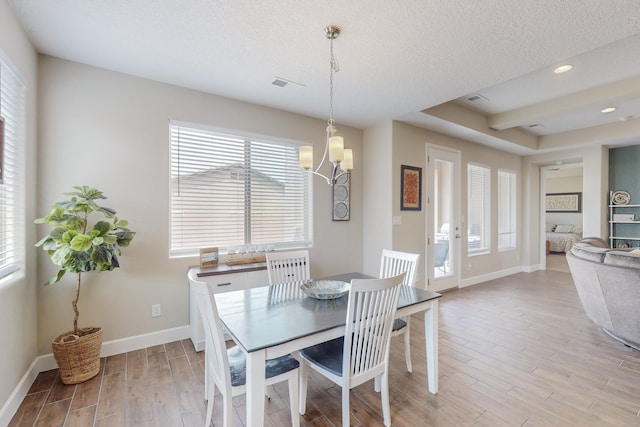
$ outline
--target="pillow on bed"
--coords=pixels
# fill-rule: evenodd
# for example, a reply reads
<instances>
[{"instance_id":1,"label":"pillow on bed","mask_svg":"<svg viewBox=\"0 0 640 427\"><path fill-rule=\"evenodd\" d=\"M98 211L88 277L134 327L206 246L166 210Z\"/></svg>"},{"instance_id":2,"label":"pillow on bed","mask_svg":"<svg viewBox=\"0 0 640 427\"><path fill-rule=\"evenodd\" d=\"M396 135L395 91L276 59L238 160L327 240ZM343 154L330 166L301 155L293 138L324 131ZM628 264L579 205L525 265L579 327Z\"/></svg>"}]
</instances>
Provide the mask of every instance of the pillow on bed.
<instances>
[{"instance_id":1,"label":"pillow on bed","mask_svg":"<svg viewBox=\"0 0 640 427\"><path fill-rule=\"evenodd\" d=\"M582 234L583 232L583 226L581 225L575 225L574 224L572 233Z\"/></svg>"},{"instance_id":2,"label":"pillow on bed","mask_svg":"<svg viewBox=\"0 0 640 427\"><path fill-rule=\"evenodd\" d=\"M555 224L546 224L546 230L544 231L549 232L553 232L556 226Z\"/></svg>"},{"instance_id":3,"label":"pillow on bed","mask_svg":"<svg viewBox=\"0 0 640 427\"><path fill-rule=\"evenodd\" d=\"M555 233L572 233L574 229L574 225L568 224L558 224L554 230Z\"/></svg>"}]
</instances>

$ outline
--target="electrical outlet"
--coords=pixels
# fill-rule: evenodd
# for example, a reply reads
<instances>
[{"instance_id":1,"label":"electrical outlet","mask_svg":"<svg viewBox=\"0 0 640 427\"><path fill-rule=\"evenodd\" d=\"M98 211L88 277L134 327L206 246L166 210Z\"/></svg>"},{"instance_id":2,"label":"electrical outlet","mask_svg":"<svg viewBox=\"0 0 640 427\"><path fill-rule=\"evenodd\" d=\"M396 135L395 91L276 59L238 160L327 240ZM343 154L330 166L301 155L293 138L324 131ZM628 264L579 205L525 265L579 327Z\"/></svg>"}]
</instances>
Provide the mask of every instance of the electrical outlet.
<instances>
[{"instance_id":1,"label":"electrical outlet","mask_svg":"<svg viewBox=\"0 0 640 427\"><path fill-rule=\"evenodd\" d=\"M161 316L161 304L153 304L151 307L151 317L157 317Z\"/></svg>"}]
</instances>

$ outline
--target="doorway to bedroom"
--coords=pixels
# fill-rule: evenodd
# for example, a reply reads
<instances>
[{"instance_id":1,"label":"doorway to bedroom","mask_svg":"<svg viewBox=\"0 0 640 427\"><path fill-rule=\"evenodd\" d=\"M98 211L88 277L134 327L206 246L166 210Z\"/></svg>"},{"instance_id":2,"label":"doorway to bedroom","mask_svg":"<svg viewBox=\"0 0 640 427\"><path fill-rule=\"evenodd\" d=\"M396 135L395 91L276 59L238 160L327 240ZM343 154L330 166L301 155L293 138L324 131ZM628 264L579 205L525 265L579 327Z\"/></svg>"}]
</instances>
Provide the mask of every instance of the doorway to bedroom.
<instances>
[{"instance_id":1,"label":"doorway to bedroom","mask_svg":"<svg viewBox=\"0 0 640 427\"><path fill-rule=\"evenodd\" d=\"M566 260L566 253L570 251L574 243L583 237L583 219L582 204L583 182L583 168L582 164L563 165L551 166L543 169L545 213L545 229L543 245L546 255L546 269L555 271L570 272Z\"/></svg>"}]
</instances>

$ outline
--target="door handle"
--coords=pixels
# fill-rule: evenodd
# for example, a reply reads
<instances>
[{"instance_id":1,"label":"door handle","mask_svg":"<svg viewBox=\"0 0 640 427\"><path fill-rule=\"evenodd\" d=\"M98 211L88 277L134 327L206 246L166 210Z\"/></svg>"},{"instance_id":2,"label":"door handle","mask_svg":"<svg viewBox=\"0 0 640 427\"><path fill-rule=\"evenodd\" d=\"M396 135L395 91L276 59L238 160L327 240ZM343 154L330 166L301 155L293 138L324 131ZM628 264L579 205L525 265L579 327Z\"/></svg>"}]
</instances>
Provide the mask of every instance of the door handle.
<instances>
[{"instance_id":1,"label":"door handle","mask_svg":"<svg viewBox=\"0 0 640 427\"><path fill-rule=\"evenodd\" d=\"M456 234L455 237L457 239L461 238L462 237L458 234Z\"/></svg>"}]
</instances>

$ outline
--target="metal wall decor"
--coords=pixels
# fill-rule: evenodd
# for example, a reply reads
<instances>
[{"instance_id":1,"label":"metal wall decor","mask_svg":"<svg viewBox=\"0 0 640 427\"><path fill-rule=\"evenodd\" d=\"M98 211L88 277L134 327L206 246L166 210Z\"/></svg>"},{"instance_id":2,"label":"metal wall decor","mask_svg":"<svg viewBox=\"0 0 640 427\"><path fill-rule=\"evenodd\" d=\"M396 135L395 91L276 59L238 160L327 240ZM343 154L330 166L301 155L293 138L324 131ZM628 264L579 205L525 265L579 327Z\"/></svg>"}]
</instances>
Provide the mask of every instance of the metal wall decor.
<instances>
[{"instance_id":1,"label":"metal wall decor","mask_svg":"<svg viewBox=\"0 0 640 427\"><path fill-rule=\"evenodd\" d=\"M337 178L333 188L333 203L332 216L333 221L350 221L350 173L345 173Z\"/></svg>"}]
</instances>

